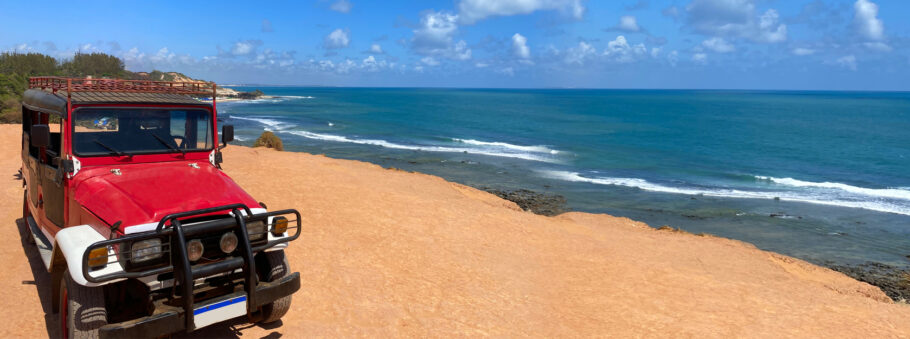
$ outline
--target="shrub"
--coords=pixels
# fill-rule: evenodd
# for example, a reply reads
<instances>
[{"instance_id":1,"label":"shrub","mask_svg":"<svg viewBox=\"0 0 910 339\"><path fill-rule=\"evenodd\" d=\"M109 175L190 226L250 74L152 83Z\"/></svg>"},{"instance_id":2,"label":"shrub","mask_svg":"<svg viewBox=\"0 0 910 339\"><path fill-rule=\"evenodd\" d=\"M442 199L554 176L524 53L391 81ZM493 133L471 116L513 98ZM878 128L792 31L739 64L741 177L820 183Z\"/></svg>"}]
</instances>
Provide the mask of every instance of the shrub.
<instances>
[{"instance_id":1,"label":"shrub","mask_svg":"<svg viewBox=\"0 0 910 339\"><path fill-rule=\"evenodd\" d=\"M263 147L272 148L279 151L283 151L283 144L281 139L273 133L269 131L264 131L261 135L255 142L253 146L256 147Z\"/></svg>"},{"instance_id":2,"label":"shrub","mask_svg":"<svg viewBox=\"0 0 910 339\"><path fill-rule=\"evenodd\" d=\"M7 98L0 101L0 123L21 123L22 119L21 106L19 101L15 98Z\"/></svg>"}]
</instances>

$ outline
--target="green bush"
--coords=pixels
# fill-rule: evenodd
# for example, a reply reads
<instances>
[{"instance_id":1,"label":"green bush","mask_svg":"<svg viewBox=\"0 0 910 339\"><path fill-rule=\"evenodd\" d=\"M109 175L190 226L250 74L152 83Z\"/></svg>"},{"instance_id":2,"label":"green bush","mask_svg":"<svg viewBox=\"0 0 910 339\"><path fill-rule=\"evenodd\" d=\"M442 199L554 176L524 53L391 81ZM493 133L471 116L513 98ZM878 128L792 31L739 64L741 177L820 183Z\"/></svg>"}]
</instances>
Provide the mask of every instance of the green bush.
<instances>
[{"instance_id":1,"label":"green bush","mask_svg":"<svg viewBox=\"0 0 910 339\"><path fill-rule=\"evenodd\" d=\"M272 148L279 151L283 151L283 144L281 139L273 133L269 131L264 131L261 135L254 143L254 147L263 147Z\"/></svg>"}]
</instances>

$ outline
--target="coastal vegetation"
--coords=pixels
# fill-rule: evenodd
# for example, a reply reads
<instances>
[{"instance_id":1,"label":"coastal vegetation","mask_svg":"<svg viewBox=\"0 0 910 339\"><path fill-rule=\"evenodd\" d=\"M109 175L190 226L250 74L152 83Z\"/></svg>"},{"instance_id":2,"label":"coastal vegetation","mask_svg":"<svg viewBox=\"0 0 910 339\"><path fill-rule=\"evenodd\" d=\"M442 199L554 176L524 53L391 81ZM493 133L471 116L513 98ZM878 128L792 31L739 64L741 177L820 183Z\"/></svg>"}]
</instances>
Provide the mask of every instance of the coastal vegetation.
<instances>
[{"instance_id":1,"label":"coastal vegetation","mask_svg":"<svg viewBox=\"0 0 910 339\"><path fill-rule=\"evenodd\" d=\"M273 133L269 131L264 131L261 135L254 143L253 147L262 147L271 148L279 151L283 151L283 143L281 139Z\"/></svg>"}]
</instances>

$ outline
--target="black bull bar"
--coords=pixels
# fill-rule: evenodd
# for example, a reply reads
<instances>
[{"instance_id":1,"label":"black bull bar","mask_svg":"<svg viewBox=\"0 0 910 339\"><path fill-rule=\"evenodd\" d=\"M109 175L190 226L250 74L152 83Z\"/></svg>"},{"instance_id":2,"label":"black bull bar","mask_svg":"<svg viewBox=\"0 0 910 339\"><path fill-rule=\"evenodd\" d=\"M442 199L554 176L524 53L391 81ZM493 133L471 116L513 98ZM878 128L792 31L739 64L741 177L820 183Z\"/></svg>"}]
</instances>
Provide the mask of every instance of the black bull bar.
<instances>
[{"instance_id":1,"label":"black bull bar","mask_svg":"<svg viewBox=\"0 0 910 339\"><path fill-rule=\"evenodd\" d=\"M122 278L137 278L174 272L174 286L182 289L182 308L161 306L163 312L157 312L151 316L123 323L104 326L100 331L103 337L118 337L133 334L155 335L155 333L171 333L182 330L191 331L195 329L194 316L194 299L193 288L196 279L242 269L244 290L247 300L247 314L254 312L260 307L299 290L299 273L295 272L273 282L258 282L254 254L279 244L296 240L301 234L301 215L297 210L290 209L254 214L242 203L165 215L158 224L156 230L94 243L87 248L82 257L82 273L86 280L93 283L101 283ZM98 276L89 275L89 254L93 249L115 247L122 249L134 242L156 238L163 239L160 251L165 261L148 269L130 269ZM234 255L214 263L194 265L189 261L186 246L186 239L193 236L232 230L238 236L238 245ZM288 220L286 235L268 241L268 235L275 226L276 222L268 223L268 218L294 214L294 220ZM254 246L251 242L246 223L259 221L265 223L265 241ZM183 224L181 219L212 214L231 210L233 217ZM118 251L114 256L120 255L118 261L123 265L126 252ZM217 299L230 298L237 292ZM293 235L289 235L291 228L296 230Z\"/></svg>"}]
</instances>

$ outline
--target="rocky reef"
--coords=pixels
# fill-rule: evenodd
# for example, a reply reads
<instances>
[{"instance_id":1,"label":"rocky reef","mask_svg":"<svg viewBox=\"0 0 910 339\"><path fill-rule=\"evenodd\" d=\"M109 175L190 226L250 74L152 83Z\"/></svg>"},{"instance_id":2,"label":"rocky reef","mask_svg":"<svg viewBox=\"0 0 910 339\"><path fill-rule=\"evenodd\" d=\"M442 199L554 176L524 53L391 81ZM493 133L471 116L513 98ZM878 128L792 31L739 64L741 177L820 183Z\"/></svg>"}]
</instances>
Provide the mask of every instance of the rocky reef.
<instances>
[{"instance_id":1,"label":"rocky reef","mask_svg":"<svg viewBox=\"0 0 910 339\"><path fill-rule=\"evenodd\" d=\"M479 188L488 192L515 203L521 208L526 211L530 211L536 214L548 216L554 216L569 211L566 205L566 199L561 195L554 194L540 193L525 189L511 190L503 190L486 187Z\"/></svg>"}]
</instances>

